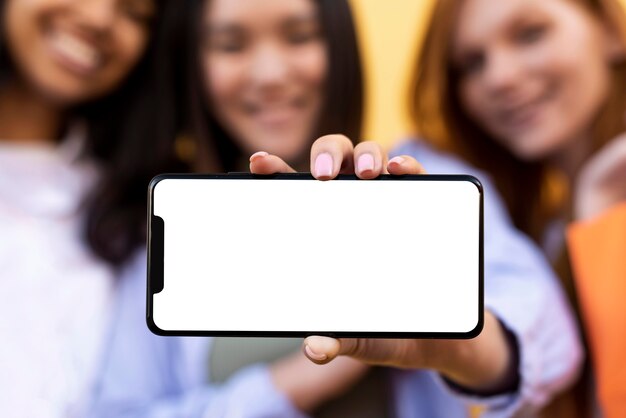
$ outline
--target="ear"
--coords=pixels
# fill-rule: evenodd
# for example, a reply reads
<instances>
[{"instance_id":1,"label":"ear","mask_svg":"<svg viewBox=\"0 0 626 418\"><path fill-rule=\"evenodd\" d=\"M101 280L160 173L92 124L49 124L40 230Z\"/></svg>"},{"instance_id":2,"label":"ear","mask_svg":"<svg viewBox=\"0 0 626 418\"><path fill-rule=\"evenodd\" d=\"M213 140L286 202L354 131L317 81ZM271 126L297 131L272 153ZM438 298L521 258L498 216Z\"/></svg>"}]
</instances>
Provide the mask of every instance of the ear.
<instances>
[{"instance_id":1,"label":"ear","mask_svg":"<svg viewBox=\"0 0 626 418\"><path fill-rule=\"evenodd\" d=\"M626 61L626 42L617 33L613 32L606 35L605 38L606 52L606 56L609 62L614 63L621 63Z\"/></svg>"},{"instance_id":2,"label":"ear","mask_svg":"<svg viewBox=\"0 0 626 418\"><path fill-rule=\"evenodd\" d=\"M624 27L624 22L620 22L608 15L604 20L602 28L606 55L607 60L611 63L621 63L626 61L626 27ZM621 9L619 13L624 13Z\"/></svg>"}]
</instances>

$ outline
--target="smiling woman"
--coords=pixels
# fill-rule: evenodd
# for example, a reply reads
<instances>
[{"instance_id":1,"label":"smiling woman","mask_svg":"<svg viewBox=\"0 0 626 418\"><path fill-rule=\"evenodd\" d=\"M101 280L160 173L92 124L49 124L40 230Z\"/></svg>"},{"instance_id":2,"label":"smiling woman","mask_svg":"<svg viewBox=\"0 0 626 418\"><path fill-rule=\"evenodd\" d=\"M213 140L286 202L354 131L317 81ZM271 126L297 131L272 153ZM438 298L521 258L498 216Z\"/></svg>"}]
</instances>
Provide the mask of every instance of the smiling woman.
<instances>
[{"instance_id":1,"label":"smiling woman","mask_svg":"<svg viewBox=\"0 0 626 418\"><path fill-rule=\"evenodd\" d=\"M7 1L5 13L5 31L7 48L21 76L48 98L58 103L69 104L95 98L109 91L127 75L141 57L149 38L149 24L155 14L155 4L151 1L131 1L127 5L113 7L106 2L70 2L60 1ZM111 30L112 23L116 25L115 30Z\"/></svg>"},{"instance_id":2,"label":"smiling woman","mask_svg":"<svg viewBox=\"0 0 626 418\"><path fill-rule=\"evenodd\" d=\"M504 3L497 8L488 6L489 1L475 0L459 4L453 1L441 0L437 4L425 43L418 61L412 95L413 115L423 136L447 149L452 150L493 175L518 227L540 240L549 217L545 189L548 172L556 168L572 177L590 155L623 131L626 106L626 62L623 45L626 38L625 12L617 0L541 1L517 1Z\"/></svg>"},{"instance_id":3,"label":"smiling woman","mask_svg":"<svg viewBox=\"0 0 626 418\"><path fill-rule=\"evenodd\" d=\"M317 136L330 133L342 133L359 139L361 130L363 91L359 52L349 7L344 1L331 5L332 0L265 1L239 1L213 0L196 2L195 20L190 27L195 44L189 46L192 74L189 79L193 118L190 123L191 134L198 139L198 145L216 151L212 171L246 170L248 154L262 149L281 156L302 169L306 167L308 147ZM200 85L205 89L193 88Z\"/></svg>"},{"instance_id":4,"label":"smiling woman","mask_svg":"<svg viewBox=\"0 0 626 418\"><path fill-rule=\"evenodd\" d=\"M169 113L161 111L170 94L168 83L159 83L150 69L156 56L155 33L160 33L166 6L157 0L0 0L0 229L3 233L0 242L0 332L6 336L0 349L0 416L82 416L94 389L104 336L119 271L144 241L145 188L151 176L161 171L181 169L171 153L176 123Z\"/></svg>"},{"instance_id":5,"label":"smiling woman","mask_svg":"<svg viewBox=\"0 0 626 418\"><path fill-rule=\"evenodd\" d=\"M348 134L358 140L361 123L362 81L358 47L350 9L346 0L190 0L178 2L184 28L167 50L184 59L177 61L187 74L179 91L186 99L181 113L189 116L187 136L197 148L190 159L196 171L247 171L250 153L260 149L271 150L303 169L307 166L310 145L318 134L336 132ZM164 338L150 334L145 322L145 306L136 302L145 299L145 263L144 259L136 266L133 276L122 282L119 315L115 322L101 389L94 408L96 416L179 416L302 417L346 391L367 372L368 366L346 358L330 367L312 365L297 348L286 355L285 345L274 349L271 356L263 355L272 342L240 340L219 361L220 340L178 337ZM224 364L245 358L258 362L274 358L275 362L242 367L222 382L215 381ZM218 277L211 254L207 254L207 264ZM233 235L234 243L250 238ZM224 297L212 288L211 298ZM219 304L209 298L207 304ZM220 205L217 198L210 205Z\"/></svg>"},{"instance_id":6,"label":"smiling woman","mask_svg":"<svg viewBox=\"0 0 626 418\"><path fill-rule=\"evenodd\" d=\"M236 143L248 154L261 149L280 153L288 160L298 159L308 143L321 110L323 95L323 84L327 74L327 54L315 5L311 2L286 0L284 5L261 2L230 2L226 0L213 0L205 9L204 27L206 36L202 60L208 97L213 109Z\"/></svg>"},{"instance_id":7,"label":"smiling woman","mask_svg":"<svg viewBox=\"0 0 626 418\"><path fill-rule=\"evenodd\" d=\"M424 138L458 154L490 174L504 198L514 223L541 245L559 273L571 297L575 298L564 233L565 225L575 220L590 219L623 199L623 150L623 139L626 126L626 14L619 0L511 0L505 2L438 0L417 67L412 95L413 113ZM620 319L623 328L624 314L614 307L609 316L605 304L593 298L603 289L600 279L591 282L587 273L587 282L578 282L579 301L594 300L598 310L583 312L595 320L603 316ZM608 401L606 389L611 387L610 369L623 369L617 361L611 364L597 354L594 359L600 372L597 376L604 402ZM623 332L610 343L591 340L594 352L605 352L606 347L624 347ZM563 412L563 416L585 416L586 408L570 405L571 410ZM613 407L624 400L623 392L612 398ZM583 403L588 393L578 393L573 399ZM547 411L547 416L557 416L556 411ZM595 330L589 330L590 338L596 337ZM584 262L574 259L574 267ZM574 254L581 259L581 251Z\"/></svg>"},{"instance_id":8,"label":"smiling woman","mask_svg":"<svg viewBox=\"0 0 626 418\"><path fill-rule=\"evenodd\" d=\"M59 144L64 142L70 130L80 130L82 153L98 164L101 175L85 198L87 207L86 234L88 244L98 256L116 265L123 263L128 257L129 251L143 240L143 208L145 197L135 192L150 180L150 174L177 165L172 158L171 143L177 129L174 114L165 111L174 101L173 84L151 71L158 56L152 34L160 33L165 10L160 0L127 0L82 2L70 0L39 0L26 2L11 0L0 0L0 30L0 138L19 142ZM148 148L154 150L149 155L143 151Z\"/></svg>"}]
</instances>

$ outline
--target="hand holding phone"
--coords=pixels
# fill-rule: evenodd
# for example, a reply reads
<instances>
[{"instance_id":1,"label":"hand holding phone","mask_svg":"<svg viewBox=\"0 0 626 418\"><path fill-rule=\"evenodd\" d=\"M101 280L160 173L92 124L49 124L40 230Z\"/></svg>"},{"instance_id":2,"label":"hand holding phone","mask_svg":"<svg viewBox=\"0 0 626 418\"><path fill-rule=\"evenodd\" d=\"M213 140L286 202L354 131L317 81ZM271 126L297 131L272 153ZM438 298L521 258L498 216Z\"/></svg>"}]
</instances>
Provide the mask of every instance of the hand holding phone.
<instances>
[{"instance_id":1,"label":"hand holding phone","mask_svg":"<svg viewBox=\"0 0 626 418\"><path fill-rule=\"evenodd\" d=\"M414 337L467 338L477 335L482 325L482 190L479 181L468 176L383 175L372 181L363 181L354 175L341 176L339 181L319 182L309 174L246 175L248 174L161 176L151 184L150 275L148 294L148 322L154 332L166 335L307 336L316 335L355 337ZM329 160L313 169L326 169L329 176L339 169L330 153ZM370 173L386 163L381 155L372 155L368 165ZM263 155L266 164L280 163L274 156ZM416 162L406 159L411 166L419 167Z\"/></svg>"},{"instance_id":2,"label":"hand holding phone","mask_svg":"<svg viewBox=\"0 0 626 418\"><path fill-rule=\"evenodd\" d=\"M331 361L341 354L372 364L393 366L403 368L424 368L436 370L451 380L476 393L491 394L515 391L519 381L519 353L514 338L506 332L494 314L485 310L483 329L479 336L470 340L440 339L421 339L331 338L323 336L308 336L303 343L303 352L313 362L323 364ZM352 169L360 179L372 179L381 174L408 175L425 174L424 170L416 160L409 156L399 156L389 161L379 145L372 142L363 142L354 147L348 138L339 135L330 135L316 140L311 149L311 170L317 179L330 180L340 172L349 174ZM295 171L278 157L261 152L253 155L250 160L251 173L270 174L280 172L290 173ZM320 165L318 158L321 154L326 154ZM482 307L482 285L481 281L481 303Z\"/></svg>"}]
</instances>

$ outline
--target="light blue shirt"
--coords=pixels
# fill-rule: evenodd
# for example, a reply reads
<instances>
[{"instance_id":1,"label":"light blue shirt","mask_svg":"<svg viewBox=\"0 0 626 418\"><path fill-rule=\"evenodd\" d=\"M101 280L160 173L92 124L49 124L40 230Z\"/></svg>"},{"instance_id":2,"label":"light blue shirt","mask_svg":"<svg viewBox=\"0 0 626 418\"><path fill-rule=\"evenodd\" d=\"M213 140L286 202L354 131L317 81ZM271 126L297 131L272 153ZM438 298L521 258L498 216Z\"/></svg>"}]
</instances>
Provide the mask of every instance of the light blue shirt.
<instances>
[{"instance_id":1,"label":"light blue shirt","mask_svg":"<svg viewBox=\"0 0 626 418\"><path fill-rule=\"evenodd\" d=\"M420 370L412 371L392 370L390 374L396 412L399 418L438 417L452 418L467 416L467 406L479 404L486 406L485 417L507 417L523 411L532 411L547 402L554 393L567 387L579 374L583 357L582 347L572 312L549 265L541 252L528 238L513 227L500 198L486 176L452 157L435 152L424 144L413 141L400 145L390 155L412 155L432 174L472 174L482 181L485 194L484 214L485 218L485 306L515 335L520 351L519 373L521 378L519 390L514 393L485 398L477 397L455 391L436 372ZM151 334L145 323L146 276L144 254L128 267L119 283L117 306L101 373L101 380L95 392L94 417L234 417L249 418L306 416L294 408L290 401L273 386L266 366L258 365L243 369L221 385L207 383L211 338L193 337L161 337Z\"/></svg>"}]
</instances>

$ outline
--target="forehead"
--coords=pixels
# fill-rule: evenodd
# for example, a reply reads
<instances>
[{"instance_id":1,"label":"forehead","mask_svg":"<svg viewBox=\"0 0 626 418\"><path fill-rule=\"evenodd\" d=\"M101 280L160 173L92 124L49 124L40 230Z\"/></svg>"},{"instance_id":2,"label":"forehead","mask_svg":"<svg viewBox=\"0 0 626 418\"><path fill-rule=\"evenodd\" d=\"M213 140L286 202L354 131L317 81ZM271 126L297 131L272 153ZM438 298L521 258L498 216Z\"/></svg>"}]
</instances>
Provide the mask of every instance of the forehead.
<instances>
[{"instance_id":1,"label":"forehead","mask_svg":"<svg viewBox=\"0 0 626 418\"><path fill-rule=\"evenodd\" d=\"M242 23L251 24L278 21L288 18L313 15L316 10L316 6L312 0L209 0L208 6L205 10L205 19L213 23L223 23L227 24Z\"/></svg>"},{"instance_id":2,"label":"forehead","mask_svg":"<svg viewBox=\"0 0 626 418\"><path fill-rule=\"evenodd\" d=\"M455 45L477 44L484 43L505 32L511 27L526 20L540 18L556 21L569 21L573 18L580 17L582 9L574 0L462 0L458 12L453 39Z\"/></svg>"}]
</instances>

